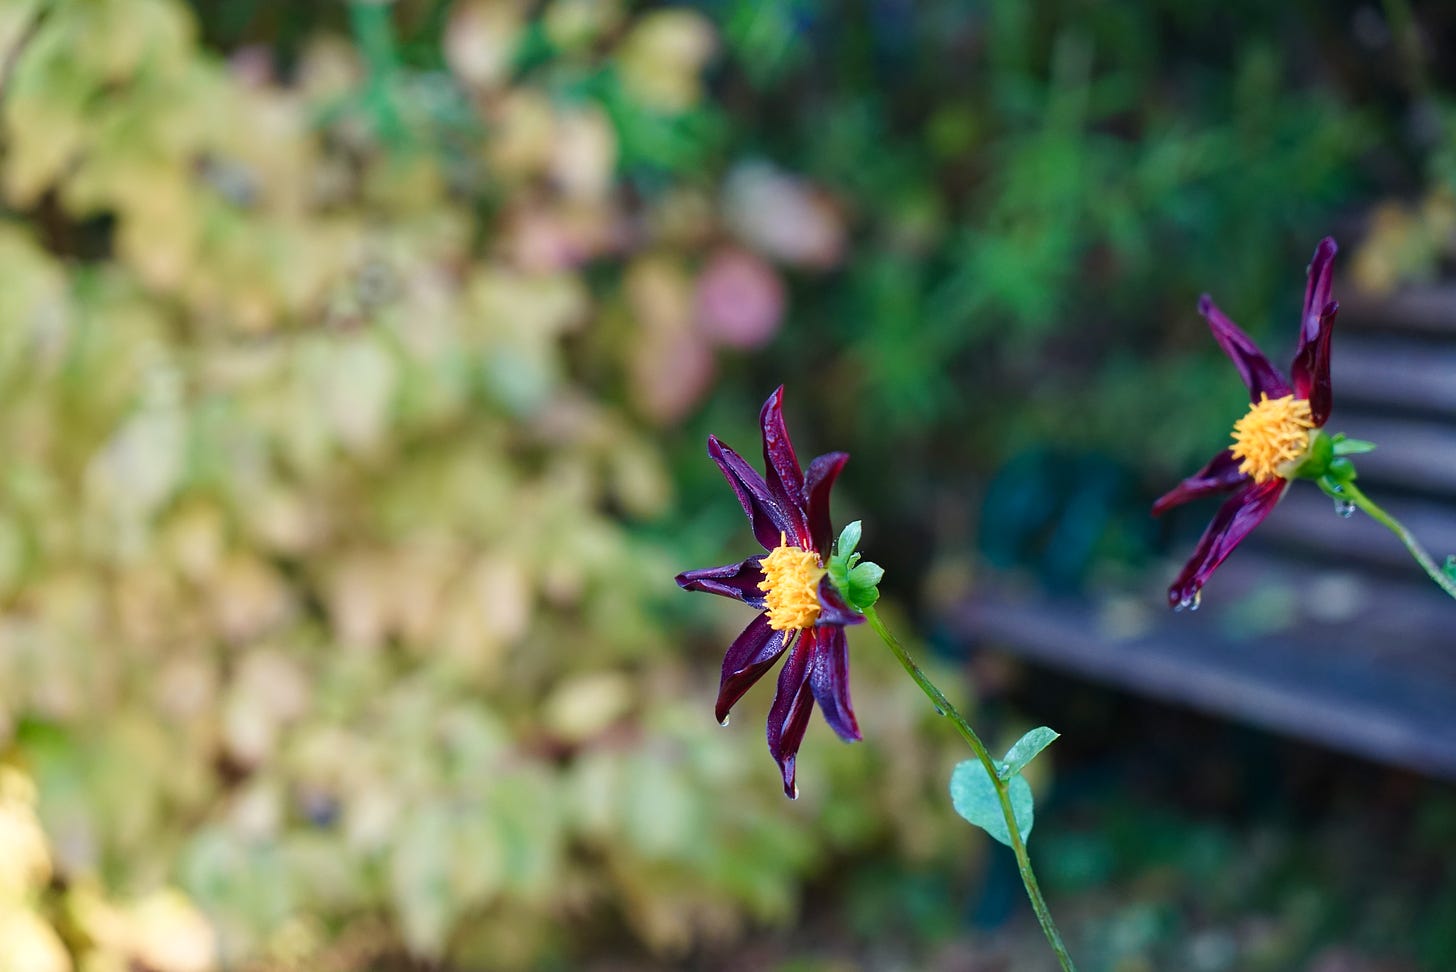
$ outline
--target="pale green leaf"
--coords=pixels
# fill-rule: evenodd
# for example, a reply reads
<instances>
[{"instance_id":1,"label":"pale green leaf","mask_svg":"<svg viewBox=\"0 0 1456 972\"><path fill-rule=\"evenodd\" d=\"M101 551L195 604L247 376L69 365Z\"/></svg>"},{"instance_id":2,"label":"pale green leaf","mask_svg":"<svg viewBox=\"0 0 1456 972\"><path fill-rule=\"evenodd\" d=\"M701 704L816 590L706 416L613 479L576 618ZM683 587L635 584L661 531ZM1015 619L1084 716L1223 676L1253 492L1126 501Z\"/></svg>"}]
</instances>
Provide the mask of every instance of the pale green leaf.
<instances>
[{"instance_id":1,"label":"pale green leaf","mask_svg":"<svg viewBox=\"0 0 1456 972\"><path fill-rule=\"evenodd\" d=\"M949 787L954 809L967 821L983 829L991 836L1007 846L1011 845L1010 834L994 782L979 760L967 760L957 765L952 773ZM1007 783L1010 801L1022 841L1027 841L1033 825L1033 798L1029 784L1020 776L1015 776Z\"/></svg>"},{"instance_id":2,"label":"pale green leaf","mask_svg":"<svg viewBox=\"0 0 1456 972\"><path fill-rule=\"evenodd\" d=\"M1025 734L1007 751L1002 767L1001 774L1004 780L1019 773L1039 753L1059 737L1059 733L1047 727L1043 726L1031 730Z\"/></svg>"}]
</instances>

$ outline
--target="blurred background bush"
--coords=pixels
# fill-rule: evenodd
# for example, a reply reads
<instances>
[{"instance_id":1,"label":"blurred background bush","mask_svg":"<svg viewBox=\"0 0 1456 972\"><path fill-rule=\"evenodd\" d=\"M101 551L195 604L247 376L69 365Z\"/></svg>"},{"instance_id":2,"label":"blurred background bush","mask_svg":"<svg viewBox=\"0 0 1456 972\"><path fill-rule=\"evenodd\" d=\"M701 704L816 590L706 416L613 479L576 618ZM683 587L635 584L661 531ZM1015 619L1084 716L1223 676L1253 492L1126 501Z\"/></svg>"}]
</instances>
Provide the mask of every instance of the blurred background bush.
<instances>
[{"instance_id":1,"label":"blurred background bush","mask_svg":"<svg viewBox=\"0 0 1456 972\"><path fill-rule=\"evenodd\" d=\"M981 561L1029 564L1055 586L1137 569L1152 548L1144 504L1152 488L1200 461L1241 397L1192 312L1197 293L1210 287L1260 337L1298 302L1300 262L1325 232L1372 223L1353 272L1374 289L1435 272L1451 251L1456 167L1453 109L1428 55L1454 27L1450 11L1361 4L828 3L721 0L669 5L559 0L300 4L275 0L11 0L0 7L0 455L0 971L358 970L409 957L473 968L577 968L591 955L700 956L834 902L864 926L924 944L964 921L964 880L983 869L984 839L952 820L942 787L957 747L883 653L860 643L854 689L867 742L843 748L818 724L808 733L797 805L784 802L757 728L768 692L756 692L728 732L710 719L718 658L744 614L675 591L677 569L741 556L747 531L701 444L708 429L752 451L757 404L781 381L800 452L851 451L836 519L864 515L870 555L890 566L894 601L912 609ZM1059 523L1056 557L1023 539Z\"/></svg>"}]
</instances>

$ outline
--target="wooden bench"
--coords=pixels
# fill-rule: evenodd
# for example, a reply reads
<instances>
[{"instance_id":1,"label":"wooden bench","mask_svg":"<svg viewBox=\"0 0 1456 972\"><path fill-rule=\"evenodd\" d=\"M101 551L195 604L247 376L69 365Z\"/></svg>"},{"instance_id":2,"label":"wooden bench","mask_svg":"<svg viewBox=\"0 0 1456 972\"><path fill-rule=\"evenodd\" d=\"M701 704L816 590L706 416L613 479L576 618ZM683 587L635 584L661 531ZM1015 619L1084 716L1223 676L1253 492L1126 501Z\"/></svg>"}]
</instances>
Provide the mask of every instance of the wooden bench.
<instances>
[{"instance_id":1,"label":"wooden bench","mask_svg":"<svg viewBox=\"0 0 1456 972\"><path fill-rule=\"evenodd\" d=\"M1005 579L988 580L939 619L952 638L976 648L998 649L1081 676L1429 774L1456 779L1456 604L1431 583L1394 536L1361 513L1343 519L1313 483L1297 483L1274 512L1214 575L1199 612L1175 614L1166 609L1163 590L1182 562L1169 560L1138 589L1055 598L1036 586ZM1343 293L1333 355L1335 407L1328 429L1377 442L1379 449L1358 459L1362 488L1410 528L1439 561L1456 550L1456 284L1415 288L1379 301ZM1170 558L1190 553L1211 506L1194 506L1179 512Z\"/></svg>"}]
</instances>

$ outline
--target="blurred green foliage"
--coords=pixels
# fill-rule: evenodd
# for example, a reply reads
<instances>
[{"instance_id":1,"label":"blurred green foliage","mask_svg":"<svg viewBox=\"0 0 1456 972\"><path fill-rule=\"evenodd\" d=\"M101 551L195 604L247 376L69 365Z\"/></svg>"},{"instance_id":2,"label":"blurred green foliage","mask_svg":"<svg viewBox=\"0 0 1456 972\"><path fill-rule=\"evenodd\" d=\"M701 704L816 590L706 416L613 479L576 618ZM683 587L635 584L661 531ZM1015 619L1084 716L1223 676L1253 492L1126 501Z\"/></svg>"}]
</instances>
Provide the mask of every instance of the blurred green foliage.
<instances>
[{"instance_id":1,"label":"blurred green foliage","mask_svg":"<svg viewBox=\"0 0 1456 972\"><path fill-rule=\"evenodd\" d=\"M805 747L806 799L785 805L758 732L723 732L711 721L712 648L697 656L664 607L679 560L632 525L663 513L672 491L643 418L667 422L701 392L707 372L671 374L711 353L689 329L694 287L685 262L718 232L713 204L696 183L635 199L617 171L660 139L675 152L716 35L698 14L669 10L641 15L561 2L536 21L507 4L460 4L443 24L448 75L407 66L387 6L352 6L346 35L322 33L298 49L285 79L265 49L236 50L228 61L200 46L192 13L172 0L77 0L6 7L3 188L10 215L0 226L0 593L0 740L47 833L0 867L17 873L2 918L28 930L46 957L26 969L194 971L249 962L264 968L357 967L398 950L498 968L573 954L562 923L613 914L651 947L672 952L795 912L798 886L830 853L890 841L922 857L937 845L944 752L919 740L920 708L895 690L861 708L877 720L876 743L844 750L823 737ZM717 610L710 643L724 644L743 617ZM734 273L764 276L763 260L734 250ZM858 667L865 684L885 678L873 662Z\"/></svg>"},{"instance_id":2,"label":"blurred green foliage","mask_svg":"<svg viewBox=\"0 0 1456 972\"><path fill-rule=\"evenodd\" d=\"M879 651L856 652L855 694L868 742L842 748L817 726L804 745L802 801L783 802L757 730L711 724L716 656L746 618L730 606L676 598L667 580L683 566L740 556L747 531L700 443L708 428L747 450L763 394L785 381L800 451L853 450L839 517L867 508L866 552L915 578L926 532L973 532L974 483L1015 456L1069 448L1120 498L1129 479L1185 468L1226 423L1211 401L1238 401L1191 308L1204 288L1257 333L1298 306L1297 260L1377 182L1358 164L1400 124L1363 92L1360 50L1339 9L1265 4L873 3L846 9L818 0L661 5L567 0L303 4L273 0L15 0L0 6L0 451L0 751L0 849L0 912L0 940L32 943L35 970L353 969L397 952L499 967L571 962L593 939L560 930L626 927L664 955L794 915L804 885L836 858L874 848L913 861L975 862L942 791L954 747ZM1448 241L1439 151L1429 147L1432 203L1372 257L1371 281L1406 279L1410 237ZM754 728L767 700L750 697L738 724ZM1079 563L1095 562L1098 539L1078 533Z\"/></svg>"},{"instance_id":3,"label":"blurred green foliage","mask_svg":"<svg viewBox=\"0 0 1456 972\"><path fill-rule=\"evenodd\" d=\"M793 273L793 321L771 349L778 354L743 368L762 385L791 369L812 375L824 437L854 446L845 484L877 517L952 553L977 542L977 522L1003 520L1006 512L975 486L1027 454L1093 454L1121 479L1118 504L1083 512L1079 558L1089 564L1123 561L1146 543L1123 523L1145 514L1149 487L1202 462L1207 443L1224 436L1240 400L1194 307L1206 289L1281 357L1302 290L1297 268L1318 237L1356 224L1361 200L1380 189L1372 158L1402 144L1400 116L1389 105L1409 91L1370 62L1368 43L1351 26L1354 10L1304 5L1150 3L1122 7L1076 3L868 4L849 12L830 4L800 0L784 4L717 3L731 60L720 68L719 89L754 152L793 165L830 192L849 234L835 273ZM883 555L892 576L917 576L924 557ZM1025 561L1058 586L1084 570L1067 564L1044 572L1040 553ZM1419 162L1386 160L1388 168L1415 180ZM1060 529L1054 516L1038 527L1048 535Z\"/></svg>"}]
</instances>

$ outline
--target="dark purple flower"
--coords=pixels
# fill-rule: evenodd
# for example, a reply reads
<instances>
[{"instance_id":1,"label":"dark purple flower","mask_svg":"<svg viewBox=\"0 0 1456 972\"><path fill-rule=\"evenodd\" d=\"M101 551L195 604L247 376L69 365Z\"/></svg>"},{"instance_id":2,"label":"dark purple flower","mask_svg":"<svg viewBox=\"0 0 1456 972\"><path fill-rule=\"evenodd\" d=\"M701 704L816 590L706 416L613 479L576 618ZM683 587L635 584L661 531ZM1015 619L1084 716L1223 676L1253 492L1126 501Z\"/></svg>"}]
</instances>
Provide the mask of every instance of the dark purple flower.
<instances>
[{"instance_id":1,"label":"dark purple flower","mask_svg":"<svg viewBox=\"0 0 1456 972\"><path fill-rule=\"evenodd\" d=\"M1199 311L1208 321L1215 338L1234 363L1250 392L1251 408L1233 427L1234 445L1216 454L1203 469L1157 500L1151 509L1155 515L1204 495L1235 490L1213 518L1193 554L1169 590L1169 601L1175 608L1196 607L1204 583L1232 551L1275 507L1310 450L1331 411L1330 341L1338 304L1330 298L1336 242L1328 237L1319 242L1309 268L1300 329L1289 382L1271 364L1251 339L1204 294L1199 300Z\"/></svg>"},{"instance_id":2,"label":"dark purple flower","mask_svg":"<svg viewBox=\"0 0 1456 972\"><path fill-rule=\"evenodd\" d=\"M847 644L844 625L860 623L864 617L847 604L828 578L825 567L833 540L829 511L829 491L849 456L838 452L814 458L805 474L799 464L782 419L782 385L765 403L760 414L766 475L762 476L738 454L710 434L707 452L721 469L738 498L758 542L767 552L726 566L687 571L676 576L679 587L735 598L761 610L729 647L724 658L715 716L725 725L732 705L786 653L767 723L768 748L779 765L786 794L796 798L795 759L815 703L820 704L827 722L846 742L862 738L849 698Z\"/></svg>"}]
</instances>

